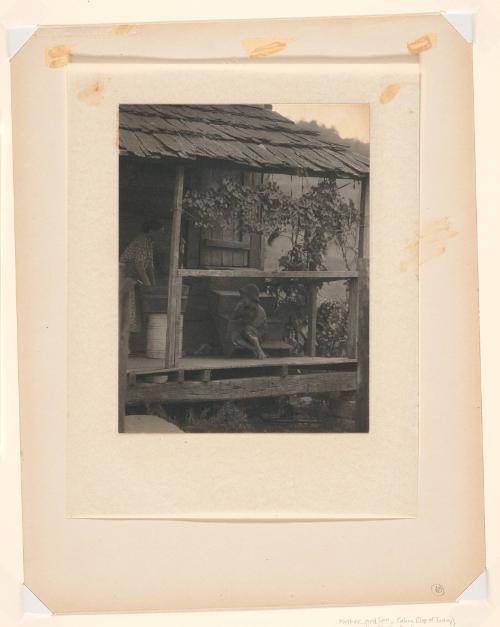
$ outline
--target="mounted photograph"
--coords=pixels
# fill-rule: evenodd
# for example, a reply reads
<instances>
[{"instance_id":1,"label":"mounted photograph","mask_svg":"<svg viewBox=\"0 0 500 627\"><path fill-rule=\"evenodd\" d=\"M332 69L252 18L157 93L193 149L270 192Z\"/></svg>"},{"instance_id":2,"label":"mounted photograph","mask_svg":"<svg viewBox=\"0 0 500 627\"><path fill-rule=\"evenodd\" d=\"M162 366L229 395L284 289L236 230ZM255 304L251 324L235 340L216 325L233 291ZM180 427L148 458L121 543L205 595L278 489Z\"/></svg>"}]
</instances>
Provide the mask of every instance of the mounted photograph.
<instances>
[{"instance_id":1,"label":"mounted photograph","mask_svg":"<svg viewBox=\"0 0 500 627\"><path fill-rule=\"evenodd\" d=\"M170 105L122 104L119 108L119 240L117 264L119 271L119 433L360 433L369 432L369 242L370 108L368 104Z\"/></svg>"}]
</instances>

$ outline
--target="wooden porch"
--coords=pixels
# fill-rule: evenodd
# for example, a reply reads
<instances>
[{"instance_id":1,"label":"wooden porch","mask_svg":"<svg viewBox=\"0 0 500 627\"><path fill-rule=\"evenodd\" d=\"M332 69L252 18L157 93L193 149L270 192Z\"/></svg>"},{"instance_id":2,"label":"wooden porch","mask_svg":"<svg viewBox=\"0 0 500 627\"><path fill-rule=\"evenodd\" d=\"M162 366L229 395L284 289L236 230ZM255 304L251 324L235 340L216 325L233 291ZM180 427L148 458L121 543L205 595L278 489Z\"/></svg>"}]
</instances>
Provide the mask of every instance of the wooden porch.
<instances>
[{"instance_id":1,"label":"wooden porch","mask_svg":"<svg viewBox=\"0 0 500 627\"><path fill-rule=\"evenodd\" d=\"M175 367L164 367L164 360L141 357L129 357L127 371L127 402L198 402L279 396L291 394L345 391L355 391L357 386L356 359L329 357L274 357L266 359L211 357L187 357L179 358Z\"/></svg>"}]
</instances>

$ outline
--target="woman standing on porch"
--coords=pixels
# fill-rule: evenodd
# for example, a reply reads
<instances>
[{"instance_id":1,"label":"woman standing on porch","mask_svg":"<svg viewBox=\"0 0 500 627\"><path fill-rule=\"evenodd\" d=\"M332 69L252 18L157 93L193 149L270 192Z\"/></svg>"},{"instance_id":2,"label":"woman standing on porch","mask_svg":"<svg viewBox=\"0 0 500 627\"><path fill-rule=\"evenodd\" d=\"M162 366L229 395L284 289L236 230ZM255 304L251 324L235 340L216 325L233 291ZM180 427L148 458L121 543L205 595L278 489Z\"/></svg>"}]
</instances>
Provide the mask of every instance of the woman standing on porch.
<instances>
[{"instance_id":1,"label":"woman standing on porch","mask_svg":"<svg viewBox=\"0 0 500 627\"><path fill-rule=\"evenodd\" d=\"M129 332L140 332L142 328L142 312L139 286L150 286L155 285L155 278L153 252L153 244L152 233L164 230L164 224L158 220L152 219L146 219L143 224L142 232L131 241L123 252L120 257L120 263L123 264L124 277L134 279L136 288L131 291L129 302Z\"/></svg>"}]
</instances>

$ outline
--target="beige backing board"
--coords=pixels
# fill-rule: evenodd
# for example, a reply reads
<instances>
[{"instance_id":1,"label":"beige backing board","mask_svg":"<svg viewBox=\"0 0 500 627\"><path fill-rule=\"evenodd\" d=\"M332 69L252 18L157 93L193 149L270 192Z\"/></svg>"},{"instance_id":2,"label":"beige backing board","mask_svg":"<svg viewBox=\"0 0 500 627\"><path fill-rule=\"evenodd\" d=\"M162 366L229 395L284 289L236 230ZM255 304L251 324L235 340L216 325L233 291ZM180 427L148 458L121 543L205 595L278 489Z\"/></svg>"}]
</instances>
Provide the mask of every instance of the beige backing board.
<instances>
[{"instance_id":1,"label":"beige backing board","mask_svg":"<svg viewBox=\"0 0 500 627\"><path fill-rule=\"evenodd\" d=\"M231 66L127 65L118 66L77 64L68 67L68 418L67 478L68 514L77 516L294 519L407 517L416 515L418 478L418 283L414 269L406 269L408 243L414 236L418 223L418 133L419 79L417 63L372 65L342 65ZM302 102L369 103L371 110L370 154L371 166L370 202L371 326L370 430L368 434L119 434L116 429L118 333L117 286L118 205L117 112L119 103L169 103ZM384 104L381 94L390 84L401 86L395 102ZM100 90L96 101L95 86Z\"/></svg>"},{"instance_id":2,"label":"beige backing board","mask_svg":"<svg viewBox=\"0 0 500 627\"><path fill-rule=\"evenodd\" d=\"M136 26L124 30L111 27L40 29L12 61L20 376L23 464L24 545L26 584L53 611L121 611L408 602L455 599L484 568L480 403L475 228L471 48L440 16L419 17ZM384 281L385 271L397 270L385 304L371 282L374 332L371 349L385 381L373 384L374 429L363 443L375 447L349 463L358 485L328 475L336 466L324 462L318 485L311 489L306 474L335 450L339 440L315 442L316 459L310 453L311 442L306 435L297 460L298 441L283 443L284 455L298 466L299 491L258 492L259 476L237 476L233 485L216 465L224 458L232 464L226 442L207 447L199 435L186 444L189 455L173 449L174 440L131 434L116 444L114 386L108 384L116 369L115 311L97 317L92 304L117 292L108 271L116 257L116 168L116 124L110 125L112 108L124 97L177 101L187 99L191 81L212 78L220 83L219 102L230 102L229 82L238 87L241 102L274 100L266 89L281 89L281 102L352 100L370 102L372 114L372 281ZM200 450L219 489L196 483L204 474L195 464L190 486L162 473L191 463ZM277 487L286 474L265 449L271 441L258 442L262 477L274 469ZM279 56L247 59L257 33L259 41L280 42ZM242 516L276 522L190 522L163 518L225 518ZM398 111L406 120L397 134L376 136ZM241 66L221 64L200 68L185 61L206 59L241 59ZM91 104L77 94L99 80L106 88ZM380 92L395 81L402 85L395 98L382 105ZM96 341L105 341L110 353L98 363L99 382L96 377ZM182 453L171 469L167 459L156 473L158 455ZM283 518L336 518L367 519L279 522ZM178 77L170 91L152 77ZM248 77L259 77L259 94L250 90ZM341 455L364 452L350 441ZM248 470L255 469L249 447L243 457ZM87 124L92 146L85 144L81 124ZM378 413L377 400L389 402L390 411ZM300 77L307 99L293 83ZM85 182L87 205L82 204L81 184ZM370 86L366 93L353 93L358 85ZM420 180L418 172L418 129L420 133ZM383 152L383 142L392 137L393 145ZM174 61L185 63L181 75ZM392 359L382 357L387 345ZM333 77L339 78L337 97Z\"/></svg>"}]
</instances>

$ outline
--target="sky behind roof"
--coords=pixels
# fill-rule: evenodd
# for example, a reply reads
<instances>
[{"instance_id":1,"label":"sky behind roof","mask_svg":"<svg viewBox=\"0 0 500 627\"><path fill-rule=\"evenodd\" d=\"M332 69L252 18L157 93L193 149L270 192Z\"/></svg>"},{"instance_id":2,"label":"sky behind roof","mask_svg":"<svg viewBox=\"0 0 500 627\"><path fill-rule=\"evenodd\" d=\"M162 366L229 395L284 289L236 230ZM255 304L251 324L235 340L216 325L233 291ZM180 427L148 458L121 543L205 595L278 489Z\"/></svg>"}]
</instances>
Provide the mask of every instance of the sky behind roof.
<instances>
[{"instance_id":1,"label":"sky behind roof","mask_svg":"<svg viewBox=\"0 0 500 627\"><path fill-rule=\"evenodd\" d=\"M273 104L273 110L296 122L301 121L315 121L319 124L329 127L335 127L342 138L354 138L366 143L369 142L369 104Z\"/></svg>"}]
</instances>

